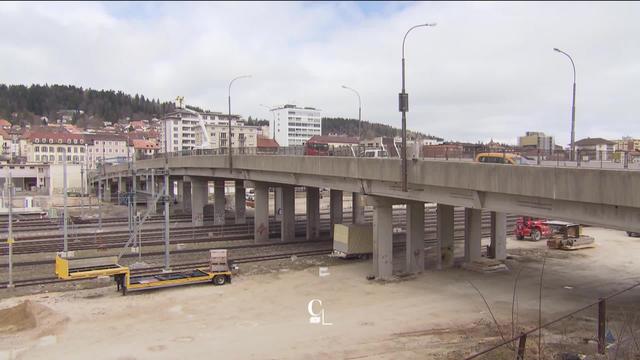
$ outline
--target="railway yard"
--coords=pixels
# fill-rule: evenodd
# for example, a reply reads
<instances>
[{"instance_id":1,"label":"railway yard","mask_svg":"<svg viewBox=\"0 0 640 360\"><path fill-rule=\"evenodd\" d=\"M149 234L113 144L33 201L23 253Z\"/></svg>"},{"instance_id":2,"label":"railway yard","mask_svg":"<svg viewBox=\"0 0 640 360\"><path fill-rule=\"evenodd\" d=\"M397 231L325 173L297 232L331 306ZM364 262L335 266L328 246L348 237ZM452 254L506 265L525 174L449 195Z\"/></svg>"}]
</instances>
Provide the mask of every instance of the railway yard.
<instances>
[{"instance_id":1,"label":"railway yard","mask_svg":"<svg viewBox=\"0 0 640 360\"><path fill-rule=\"evenodd\" d=\"M171 218L171 270L191 269L206 266L210 249L228 249L230 263L235 265L233 284L222 286L201 285L149 291L122 297L110 278L59 280L53 272L55 252L63 250L60 224L49 219L23 218L14 226L13 269L15 289L7 289L6 245L0 247L1 254L0 359L43 359L48 358L145 359L207 358L276 359L374 358L379 359L462 359L511 334L514 278L520 279L516 310L519 328L534 327L538 320L538 288L543 261L545 266L543 318L550 320L640 280L640 261L630 257L624 264L613 260L626 252L640 250L640 239L629 239L623 232L589 227L584 231L598 239L598 247L572 252L548 251L544 242L517 241L512 234L517 215L507 216L508 242L507 272L483 274L456 267L442 272L435 268L436 251L435 208L425 208L425 244L427 272L403 277L405 208L396 206L393 211L395 271L400 274L394 281L368 281L372 262L367 259L346 260L332 256L328 211L320 211L320 241L305 241L305 217L296 215L296 241L280 242L280 222L270 218L270 242L254 243L252 210L248 210L247 224L213 226L213 219L206 217L204 226L192 227L190 215L174 214ZM69 250L79 257L118 255L129 238L126 217L103 217L100 232L95 218L74 222L69 237ZM148 220L140 233L142 255L126 250L119 263L130 267L133 276L160 272L163 267L162 219L157 216ZM595 328L595 313L588 312L578 315L576 322L545 330L544 348L555 349L570 344L583 348L581 341L592 336L590 329ZM620 296L612 306L611 320L637 308L638 290ZM459 259L464 253L464 215L462 209L454 210L454 253ZM490 233L490 213L482 214L483 249L484 253ZM511 351L497 351L480 358L487 359L513 359ZM312 301L322 309L321 323L310 322ZM351 213L345 205L344 222L351 223ZM372 212L365 211L365 222L372 222Z\"/></svg>"}]
</instances>

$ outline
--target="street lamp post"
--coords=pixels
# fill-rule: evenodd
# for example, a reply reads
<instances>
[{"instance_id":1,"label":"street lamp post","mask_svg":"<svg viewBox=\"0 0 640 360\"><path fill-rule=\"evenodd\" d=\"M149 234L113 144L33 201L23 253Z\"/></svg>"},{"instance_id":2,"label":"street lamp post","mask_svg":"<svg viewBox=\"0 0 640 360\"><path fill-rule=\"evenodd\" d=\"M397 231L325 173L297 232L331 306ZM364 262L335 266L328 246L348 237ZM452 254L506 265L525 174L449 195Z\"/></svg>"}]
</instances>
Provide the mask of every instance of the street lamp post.
<instances>
[{"instance_id":1,"label":"street lamp post","mask_svg":"<svg viewBox=\"0 0 640 360\"><path fill-rule=\"evenodd\" d=\"M411 27L404 35L402 46L402 90L399 96L399 110L402 114L402 185L402 191L408 191L407 178L407 151L406 140L407 136L406 131L406 112L408 112L408 95L405 90L405 44L408 34L414 29L420 27L429 27L436 26L436 23L425 23L427 24L422 24Z\"/></svg>"},{"instance_id":2,"label":"street lamp post","mask_svg":"<svg viewBox=\"0 0 640 360\"><path fill-rule=\"evenodd\" d=\"M358 105L359 103L358 110L358 139L360 142L361 138L361 110L362 108L361 99L360 95L358 91L350 87L343 85L342 84L342 88L349 90L353 92L357 95L358 99Z\"/></svg>"},{"instance_id":3,"label":"street lamp post","mask_svg":"<svg viewBox=\"0 0 640 360\"><path fill-rule=\"evenodd\" d=\"M573 70L573 90L572 103L571 126L571 161L575 160L575 109L576 87L576 74L575 65L573 60L571 56L565 52L557 48L552 49L568 57L571 62Z\"/></svg>"},{"instance_id":4,"label":"street lamp post","mask_svg":"<svg viewBox=\"0 0 640 360\"><path fill-rule=\"evenodd\" d=\"M275 140L275 113L272 111L274 107L271 107L264 104L260 104L260 106L265 108L269 110L271 112L273 120L272 133L272 139Z\"/></svg>"},{"instance_id":5,"label":"street lamp post","mask_svg":"<svg viewBox=\"0 0 640 360\"><path fill-rule=\"evenodd\" d=\"M236 77L230 81L228 89L228 105L229 109L228 128L228 147L229 155L228 153L229 165L229 169L231 172L233 167L232 164L232 156L231 152L232 150L232 146L231 142L232 140L231 135L232 137L231 116L231 88L234 82L239 79L244 78L249 78L252 76L250 75L244 75Z\"/></svg>"}]
</instances>

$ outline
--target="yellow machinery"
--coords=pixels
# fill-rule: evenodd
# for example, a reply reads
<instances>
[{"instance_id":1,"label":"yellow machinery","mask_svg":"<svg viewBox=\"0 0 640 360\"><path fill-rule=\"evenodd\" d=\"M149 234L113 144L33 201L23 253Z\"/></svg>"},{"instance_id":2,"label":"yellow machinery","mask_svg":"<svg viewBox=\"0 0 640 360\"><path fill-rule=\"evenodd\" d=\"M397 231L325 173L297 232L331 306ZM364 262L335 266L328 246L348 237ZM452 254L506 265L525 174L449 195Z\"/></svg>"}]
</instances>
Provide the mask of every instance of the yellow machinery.
<instances>
[{"instance_id":1,"label":"yellow machinery","mask_svg":"<svg viewBox=\"0 0 640 360\"><path fill-rule=\"evenodd\" d=\"M130 268L117 264L117 256L106 257L71 259L62 258L57 254L55 269L56 274L60 279L68 280L94 278L101 276L114 276L118 291L122 290L123 296L128 291L142 290L200 283L211 282L216 285L222 285L232 280L226 258L226 250L211 250L210 268L193 269L182 271L178 271L141 275L131 275Z\"/></svg>"}]
</instances>

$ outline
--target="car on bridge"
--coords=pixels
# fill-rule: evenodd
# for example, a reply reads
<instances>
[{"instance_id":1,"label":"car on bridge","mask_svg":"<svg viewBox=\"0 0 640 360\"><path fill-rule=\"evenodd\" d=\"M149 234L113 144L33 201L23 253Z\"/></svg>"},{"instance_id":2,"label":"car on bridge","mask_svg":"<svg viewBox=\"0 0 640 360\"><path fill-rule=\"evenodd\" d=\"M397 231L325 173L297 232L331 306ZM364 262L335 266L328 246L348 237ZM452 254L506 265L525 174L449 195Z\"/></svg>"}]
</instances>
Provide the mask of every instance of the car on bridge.
<instances>
[{"instance_id":1,"label":"car on bridge","mask_svg":"<svg viewBox=\"0 0 640 360\"><path fill-rule=\"evenodd\" d=\"M640 237L640 233L638 232L633 232L627 231L627 235L630 237Z\"/></svg>"},{"instance_id":2,"label":"car on bridge","mask_svg":"<svg viewBox=\"0 0 640 360\"><path fill-rule=\"evenodd\" d=\"M519 154L511 153L489 153L481 153L476 156L475 161L482 163L508 164L515 165L525 165L536 164L535 160Z\"/></svg>"}]
</instances>

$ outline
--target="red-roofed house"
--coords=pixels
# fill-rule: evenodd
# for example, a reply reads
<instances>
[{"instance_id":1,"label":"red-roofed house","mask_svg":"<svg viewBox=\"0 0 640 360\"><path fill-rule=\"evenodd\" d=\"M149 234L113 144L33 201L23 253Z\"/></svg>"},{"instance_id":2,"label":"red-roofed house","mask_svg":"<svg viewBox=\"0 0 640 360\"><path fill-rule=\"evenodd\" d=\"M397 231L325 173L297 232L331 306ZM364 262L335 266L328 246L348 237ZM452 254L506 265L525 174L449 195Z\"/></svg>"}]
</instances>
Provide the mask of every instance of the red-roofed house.
<instances>
[{"instance_id":1,"label":"red-roofed house","mask_svg":"<svg viewBox=\"0 0 640 360\"><path fill-rule=\"evenodd\" d=\"M135 153L135 158L137 159L146 156L152 156L156 154L159 150L159 146L155 141L151 140L137 139L133 139L132 142Z\"/></svg>"},{"instance_id":2,"label":"red-roofed house","mask_svg":"<svg viewBox=\"0 0 640 360\"><path fill-rule=\"evenodd\" d=\"M258 134L257 139L257 153L275 153L278 151L279 145L274 139L264 137Z\"/></svg>"},{"instance_id":3,"label":"red-roofed house","mask_svg":"<svg viewBox=\"0 0 640 360\"><path fill-rule=\"evenodd\" d=\"M2 128L6 129L11 127L12 126L10 122L8 120L4 119L0 119L0 128Z\"/></svg>"}]
</instances>

